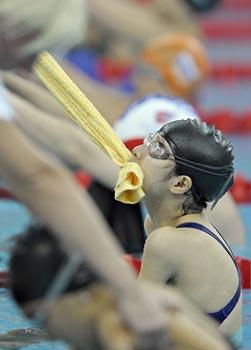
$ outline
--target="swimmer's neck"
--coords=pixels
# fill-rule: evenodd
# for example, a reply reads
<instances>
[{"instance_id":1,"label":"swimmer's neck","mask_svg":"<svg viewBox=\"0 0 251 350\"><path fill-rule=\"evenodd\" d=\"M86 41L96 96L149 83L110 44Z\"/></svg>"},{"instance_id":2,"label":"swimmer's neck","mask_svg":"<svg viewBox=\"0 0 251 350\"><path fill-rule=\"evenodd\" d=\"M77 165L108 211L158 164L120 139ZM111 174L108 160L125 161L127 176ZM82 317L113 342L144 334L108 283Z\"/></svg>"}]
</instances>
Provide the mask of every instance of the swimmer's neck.
<instances>
[{"instance_id":1,"label":"swimmer's neck","mask_svg":"<svg viewBox=\"0 0 251 350\"><path fill-rule=\"evenodd\" d=\"M175 226L176 220L182 216L182 205L180 200L176 198L167 195L159 196L152 196L146 195L144 198L144 203L146 208L148 212L149 218L151 219L152 227L154 230L161 227L168 226Z\"/></svg>"},{"instance_id":2,"label":"swimmer's neck","mask_svg":"<svg viewBox=\"0 0 251 350\"><path fill-rule=\"evenodd\" d=\"M177 227L182 224L184 223L193 222L201 223L203 224L205 220L205 216L204 212L200 213L188 214L182 216L177 219L175 223L175 227Z\"/></svg>"},{"instance_id":3,"label":"swimmer's neck","mask_svg":"<svg viewBox=\"0 0 251 350\"><path fill-rule=\"evenodd\" d=\"M167 227L167 226L176 228L180 225L184 223L191 222L204 223L204 216L201 212L200 214L187 214L180 217L175 220L171 221L168 222L168 220L158 221L156 224L156 221L152 222L151 221L152 231L162 227Z\"/></svg>"},{"instance_id":4,"label":"swimmer's neck","mask_svg":"<svg viewBox=\"0 0 251 350\"><path fill-rule=\"evenodd\" d=\"M176 227L183 223L188 222L194 221L196 222L200 221L204 221L204 213L184 214L182 207L183 201L178 200L175 198L170 199L166 199L152 200L154 199L147 196L145 196L144 201L145 206L148 212L149 218L151 221L151 226L153 231L159 228L167 226Z\"/></svg>"}]
</instances>

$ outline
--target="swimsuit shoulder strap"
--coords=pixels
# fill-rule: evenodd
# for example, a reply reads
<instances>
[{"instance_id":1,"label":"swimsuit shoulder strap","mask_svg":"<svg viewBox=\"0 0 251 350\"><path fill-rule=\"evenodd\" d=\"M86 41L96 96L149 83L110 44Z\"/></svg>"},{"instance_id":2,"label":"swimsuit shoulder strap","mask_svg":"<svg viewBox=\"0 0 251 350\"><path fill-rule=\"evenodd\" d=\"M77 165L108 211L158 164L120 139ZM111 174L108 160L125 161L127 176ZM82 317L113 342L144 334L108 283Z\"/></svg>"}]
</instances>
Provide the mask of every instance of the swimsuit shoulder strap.
<instances>
[{"instance_id":1,"label":"swimsuit shoulder strap","mask_svg":"<svg viewBox=\"0 0 251 350\"><path fill-rule=\"evenodd\" d=\"M234 255L230 247L229 247L227 243L221 235L222 240L214 233L208 228L205 226L201 224L194 222L186 222L188 223L184 223L177 226L177 228L193 228L201 231L209 235L218 241L226 251L232 259L236 266L236 263Z\"/></svg>"},{"instance_id":2,"label":"swimsuit shoulder strap","mask_svg":"<svg viewBox=\"0 0 251 350\"><path fill-rule=\"evenodd\" d=\"M231 313L238 301L241 293L241 282L239 269L235 260L234 254L228 245L222 237L222 240L209 229L205 226L198 223L192 222L186 222L176 227L179 228L193 228L202 231L206 233L218 241L226 251L232 259L236 267L238 274L239 278L239 282L238 287L234 295L227 305L223 308L217 312L209 313L207 314L216 320L221 324L228 316Z\"/></svg>"}]
</instances>

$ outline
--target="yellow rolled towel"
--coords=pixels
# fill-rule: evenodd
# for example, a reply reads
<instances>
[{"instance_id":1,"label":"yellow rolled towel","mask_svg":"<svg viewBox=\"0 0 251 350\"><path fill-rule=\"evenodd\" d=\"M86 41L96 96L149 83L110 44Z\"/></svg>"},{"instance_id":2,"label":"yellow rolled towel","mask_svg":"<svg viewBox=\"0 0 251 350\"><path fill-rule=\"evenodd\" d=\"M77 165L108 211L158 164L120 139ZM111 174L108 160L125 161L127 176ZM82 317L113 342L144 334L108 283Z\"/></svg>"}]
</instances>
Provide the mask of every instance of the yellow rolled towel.
<instances>
[{"instance_id":1,"label":"yellow rolled towel","mask_svg":"<svg viewBox=\"0 0 251 350\"><path fill-rule=\"evenodd\" d=\"M143 184L143 174L141 169L137 163L130 162L131 154L111 127L98 111L95 107L67 75L48 52L44 52L38 56L34 66L34 70L40 79L59 101L67 111L70 116L91 138L121 169L119 175L118 181L115 188L115 196L116 200L129 204L135 204L144 196L144 192L142 188Z\"/></svg>"},{"instance_id":2,"label":"yellow rolled towel","mask_svg":"<svg viewBox=\"0 0 251 350\"><path fill-rule=\"evenodd\" d=\"M133 204L139 202L141 198L145 195L142 188L143 184L143 174L138 164L134 162L127 162L120 171L117 183L115 187L115 199L124 203Z\"/></svg>"}]
</instances>

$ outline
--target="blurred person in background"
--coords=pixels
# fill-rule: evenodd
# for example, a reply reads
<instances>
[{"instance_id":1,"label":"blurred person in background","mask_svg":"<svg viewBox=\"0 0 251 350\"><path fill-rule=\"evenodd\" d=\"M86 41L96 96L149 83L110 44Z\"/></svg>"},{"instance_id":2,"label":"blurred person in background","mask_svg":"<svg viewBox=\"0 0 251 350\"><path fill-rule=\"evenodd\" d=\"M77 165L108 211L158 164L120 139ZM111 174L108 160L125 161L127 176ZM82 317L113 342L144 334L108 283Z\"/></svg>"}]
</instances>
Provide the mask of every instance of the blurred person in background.
<instances>
[{"instance_id":1,"label":"blurred person in background","mask_svg":"<svg viewBox=\"0 0 251 350\"><path fill-rule=\"evenodd\" d=\"M70 254L78 254L86 259L87 263L107 282L115 293L117 301L124 318L138 338L139 345L143 350L147 344L160 336L163 341L156 343L152 342L152 346L164 350L166 343L166 319L160 303L148 293L144 285L136 284L134 275L120 259L122 251L114 239L104 220L87 194L81 192L70 174L60 163L30 141L15 124L17 113L12 107L6 95L5 87L1 83L0 98L0 133L0 170L1 176L10 186L16 196L36 215L53 229L64 246ZM65 51L84 37L86 23L85 18L85 3L81 0L51 0L40 2L25 0L8 0L0 2L0 42L1 52L0 59L1 69L24 67L31 64L37 53L46 48L59 52Z\"/></svg>"},{"instance_id":2,"label":"blurred person in background","mask_svg":"<svg viewBox=\"0 0 251 350\"><path fill-rule=\"evenodd\" d=\"M104 3L102 0L89 0L90 19L88 33L87 44L94 48L101 48L101 52L106 56L113 57L120 61L130 61L135 62L139 53L148 41L162 35L178 33L185 33L197 37L201 36L199 25L195 15L189 6L182 0L171 1L167 3L165 0L139 1L135 0L109 0Z\"/></svg>"},{"instance_id":3,"label":"blurred person in background","mask_svg":"<svg viewBox=\"0 0 251 350\"><path fill-rule=\"evenodd\" d=\"M204 47L200 40L186 34L175 34L171 35L165 35L156 38L148 42L140 52L137 57L137 61L132 69L130 76L134 86L133 92L129 93L117 90L89 77L89 76L81 71L81 73L68 61L58 58L62 67L70 76L73 80L94 104L109 123L113 125L126 108L138 99L150 93L169 94L184 98L188 100L193 100L194 95L200 86L207 77L210 69L206 52ZM39 108L43 111L65 119L66 114L56 100L43 88L31 81L10 73L4 73L4 80L6 85L10 90Z\"/></svg>"}]
</instances>

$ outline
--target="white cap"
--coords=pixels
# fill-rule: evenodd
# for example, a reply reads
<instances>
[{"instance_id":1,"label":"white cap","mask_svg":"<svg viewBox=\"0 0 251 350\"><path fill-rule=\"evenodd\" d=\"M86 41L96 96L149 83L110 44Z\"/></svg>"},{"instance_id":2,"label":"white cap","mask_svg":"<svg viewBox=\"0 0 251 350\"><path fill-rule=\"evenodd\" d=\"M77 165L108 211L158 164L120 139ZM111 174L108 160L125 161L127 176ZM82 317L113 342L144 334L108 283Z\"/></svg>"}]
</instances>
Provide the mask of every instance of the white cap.
<instances>
[{"instance_id":1,"label":"white cap","mask_svg":"<svg viewBox=\"0 0 251 350\"><path fill-rule=\"evenodd\" d=\"M164 94L150 94L136 101L129 106L117 121L114 126L114 130L125 143L127 143L133 140L142 143L142 140L150 133L156 131L166 123L182 119L200 119L190 104L179 98L172 97Z\"/></svg>"}]
</instances>

